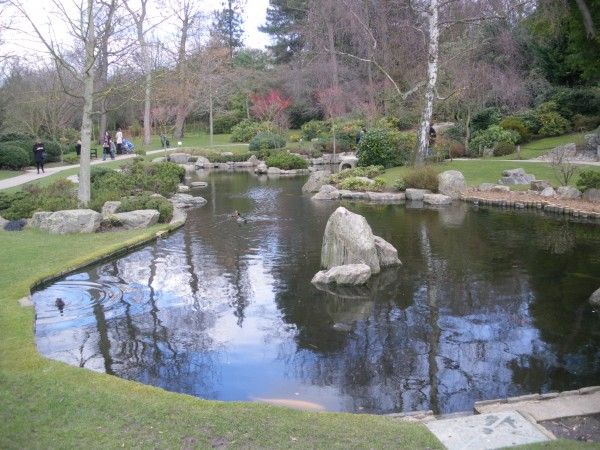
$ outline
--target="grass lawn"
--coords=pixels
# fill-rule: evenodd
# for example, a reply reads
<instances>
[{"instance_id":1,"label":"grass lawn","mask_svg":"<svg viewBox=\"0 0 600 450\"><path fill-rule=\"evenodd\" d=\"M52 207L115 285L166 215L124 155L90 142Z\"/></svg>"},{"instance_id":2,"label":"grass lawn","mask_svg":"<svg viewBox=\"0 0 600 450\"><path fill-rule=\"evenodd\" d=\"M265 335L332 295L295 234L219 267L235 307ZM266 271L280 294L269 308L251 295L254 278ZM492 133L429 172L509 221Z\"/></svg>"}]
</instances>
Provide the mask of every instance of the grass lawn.
<instances>
[{"instance_id":1,"label":"grass lawn","mask_svg":"<svg viewBox=\"0 0 600 450\"><path fill-rule=\"evenodd\" d=\"M539 180L547 180L552 185L556 187L561 186L553 170L548 163L540 162L514 161L509 161L493 158L495 159L470 159L449 161L438 165L432 166L439 172L450 170L456 170L462 172L468 186L477 186L483 183L498 183L503 171L518 168L523 168L528 174L532 174ZM381 176L385 180L388 187L393 187L396 180L400 178L412 168L405 167L398 167L389 169ZM593 170L600 171L600 167L591 165L578 165L579 171L588 170ZM510 186L514 190L525 190L529 189L529 185ZM569 185L574 186L578 178L576 173L570 181Z\"/></svg>"},{"instance_id":2,"label":"grass lawn","mask_svg":"<svg viewBox=\"0 0 600 450\"><path fill-rule=\"evenodd\" d=\"M590 133L572 133L565 135L535 140L521 145L520 158L524 160L536 158L545 154L550 150L558 146L574 143L578 146L582 146L585 144L584 135ZM515 153L505 156L492 158L495 160L498 159L508 160L506 159L517 159L517 154Z\"/></svg>"},{"instance_id":3,"label":"grass lawn","mask_svg":"<svg viewBox=\"0 0 600 450\"><path fill-rule=\"evenodd\" d=\"M226 447L231 448L444 448L423 425L404 423L382 416L309 412L255 403L206 401L52 361L38 355L34 341L34 310L30 307L20 307L18 299L28 295L29 289L36 281L148 237L165 226L157 226L147 230L85 235L47 235L35 230L16 232L1 231L0 278L0 448L115 448L119 447L190 448Z\"/></svg>"}]
</instances>

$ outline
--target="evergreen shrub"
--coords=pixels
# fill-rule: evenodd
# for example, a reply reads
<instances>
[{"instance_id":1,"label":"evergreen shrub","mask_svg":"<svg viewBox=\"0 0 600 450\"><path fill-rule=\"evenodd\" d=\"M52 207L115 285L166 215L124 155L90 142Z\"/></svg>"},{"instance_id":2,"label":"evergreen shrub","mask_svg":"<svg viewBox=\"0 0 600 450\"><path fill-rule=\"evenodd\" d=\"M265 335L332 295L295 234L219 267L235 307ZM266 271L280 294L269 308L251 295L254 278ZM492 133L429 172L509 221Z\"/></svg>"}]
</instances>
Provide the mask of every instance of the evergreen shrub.
<instances>
[{"instance_id":1,"label":"evergreen shrub","mask_svg":"<svg viewBox=\"0 0 600 450\"><path fill-rule=\"evenodd\" d=\"M501 141L497 143L496 143L493 149L493 155L498 157L500 156L504 156L509 155L513 153L516 153L516 145L510 142Z\"/></svg>"},{"instance_id":2,"label":"evergreen shrub","mask_svg":"<svg viewBox=\"0 0 600 450\"><path fill-rule=\"evenodd\" d=\"M600 171L596 170L587 170L580 172L579 177L576 183L576 187L583 192L588 189L600 189Z\"/></svg>"},{"instance_id":3,"label":"evergreen shrub","mask_svg":"<svg viewBox=\"0 0 600 450\"><path fill-rule=\"evenodd\" d=\"M172 219L173 213L173 206L166 198L158 196L153 196L153 192L144 192L131 197L123 198L121 204L116 212L127 212L146 209L153 209L159 211L159 223L167 223Z\"/></svg>"},{"instance_id":4,"label":"evergreen shrub","mask_svg":"<svg viewBox=\"0 0 600 450\"><path fill-rule=\"evenodd\" d=\"M245 119L233 127L232 126L230 140L232 142L248 142L255 136L259 133L270 132L272 128L272 124L266 122L260 123L249 119Z\"/></svg>"},{"instance_id":5,"label":"evergreen shrub","mask_svg":"<svg viewBox=\"0 0 600 450\"><path fill-rule=\"evenodd\" d=\"M439 187L437 171L431 166L427 165L423 166L418 166L409 170L403 177L405 188L424 189L430 190L432 192L437 192Z\"/></svg>"},{"instance_id":6,"label":"evergreen shrub","mask_svg":"<svg viewBox=\"0 0 600 450\"><path fill-rule=\"evenodd\" d=\"M269 149L275 149L282 148L286 145L286 141L284 137L280 135L275 134L268 132L263 132L251 138L249 145L249 151L255 151Z\"/></svg>"},{"instance_id":7,"label":"evergreen shrub","mask_svg":"<svg viewBox=\"0 0 600 450\"><path fill-rule=\"evenodd\" d=\"M286 151L280 151L270 155L265 161L268 167L275 167L279 168L283 170L304 169L308 169L308 162L304 159L296 155L291 154Z\"/></svg>"},{"instance_id":8,"label":"evergreen shrub","mask_svg":"<svg viewBox=\"0 0 600 450\"><path fill-rule=\"evenodd\" d=\"M0 167L11 170L20 170L30 165L31 164L30 156L26 151L19 147L10 143L0 142Z\"/></svg>"}]
</instances>

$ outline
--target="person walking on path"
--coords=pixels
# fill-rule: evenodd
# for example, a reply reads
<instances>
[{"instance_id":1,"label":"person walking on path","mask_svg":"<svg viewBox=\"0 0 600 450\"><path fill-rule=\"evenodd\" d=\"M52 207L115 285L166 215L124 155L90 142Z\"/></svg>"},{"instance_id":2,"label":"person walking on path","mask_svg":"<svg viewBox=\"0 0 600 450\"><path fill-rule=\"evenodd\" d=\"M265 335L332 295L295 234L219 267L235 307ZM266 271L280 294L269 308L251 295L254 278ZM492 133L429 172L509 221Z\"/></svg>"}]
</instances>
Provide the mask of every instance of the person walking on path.
<instances>
[{"instance_id":1,"label":"person walking on path","mask_svg":"<svg viewBox=\"0 0 600 450\"><path fill-rule=\"evenodd\" d=\"M107 156L105 155L110 154L111 160L115 159L114 153L112 149L112 142L111 137L108 131L106 131L104 135L103 146L103 156L102 160L105 161Z\"/></svg>"},{"instance_id":2,"label":"person walking on path","mask_svg":"<svg viewBox=\"0 0 600 450\"><path fill-rule=\"evenodd\" d=\"M33 146L34 161L36 164L37 170L37 174L39 174L41 168L42 173L45 173L44 168L44 163L46 158L46 154L44 145L38 137Z\"/></svg>"},{"instance_id":3,"label":"person walking on path","mask_svg":"<svg viewBox=\"0 0 600 450\"><path fill-rule=\"evenodd\" d=\"M121 155L122 153L123 138L123 134L120 127L119 127L115 136L116 142L116 151L117 155Z\"/></svg>"}]
</instances>

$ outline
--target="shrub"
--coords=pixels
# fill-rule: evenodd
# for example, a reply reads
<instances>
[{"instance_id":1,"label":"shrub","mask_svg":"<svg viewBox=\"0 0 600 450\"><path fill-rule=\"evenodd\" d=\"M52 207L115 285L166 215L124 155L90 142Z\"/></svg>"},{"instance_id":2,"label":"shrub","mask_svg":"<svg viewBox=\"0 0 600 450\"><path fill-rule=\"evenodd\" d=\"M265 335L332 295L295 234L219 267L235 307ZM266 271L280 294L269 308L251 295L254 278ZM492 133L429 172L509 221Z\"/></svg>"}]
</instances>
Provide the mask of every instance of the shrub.
<instances>
[{"instance_id":1,"label":"shrub","mask_svg":"<svg viewBox=\"0 0 600 450\"><path fill-rule=\"evenodd\" d=\"M268 167L276 167L284 170L301 169L308 169L308 162L304 159L296 155L291 154L285 151L281 151L276 153L275 153L268 157L265 162Z\"/></svg>"},{"instance_id":2,"label":"shrub","mask_svg":"<svg viewBox=\"0 0 600 450\"><path fill-rule=\"evenodd\" d=\"M272 149L283 148L286 143L285 139L283 136L267 132L259 134L255 136L250 140L249 147L249 151L255 151L267 149Z\"/></svg>"},{"instance_id":3,"label":"shrub","mask_svg":"<svg viewBox=\"0 0 600 450\"><path fill-rule=\"evenodd\" d=\"M473 138L469 144L469 151L471 155L475 156L479 155L479 148L485 149L494 148L495 144L502 141L514 144L519 140L520 136L515 130L506 130L497 125L494 125L485 130L476 132Z\"/></svg>"},{"instance_id":4,"label":"shrub","mask_svg":"<svg viewBox=\"0 0 600 450\"><path fill-rule=\"evenodd\" d=\"M15 132L4 133L0 134L0 142L23 141L31 141L30 149L34 142L35 136L29 133Z\"/></svg>"},{"instance_id":5,"label":"shrub","mask_svg":"<svg viewBox=\"0 0 600 450\"><path fill-rule=\"evenodd\" d=\"M527 129L533 134L539 134L539 131L542 125L539 120L537 113L533 110L523 110L515 114L515 117L520 120Z\"/></svg>"},{"instance_id":6,"label":"shrub","mask_svg":"<svg viewBox=\"0 0 600 450\"><path fill-rule=\"evenodd\" d=\"M33 213L40 211L48 211L52 212L56 211L73 209L77 209L77 200L75 194L75 185L67 180L59 180L43 188L38 185L26 185L23 189L23 191L12 194L5 194L1 196L0 205L0 215L8 220L18 220L32 217Z\"/></svg>"},{"instance_id":7,"label":"shrub","mask_svg":"<svg viewBox=\"0 0 600 450\"><path fill-rule=\"evenodd\" d=\"M103 166L92 166L90 172L90 183L92 184L98 179L108 174L113 173L117 173L113 169Z\"/></svg>"},{"instance_id":8,"label":"shrub","mask_svg":"<svg viewBox=\"0 0 600 450\"><path fill-rule=\"evenodd\" d=\"M579 131L587 131L596 129L600 124L600 116L594 115L582 115L576 114L578 115L573 116L573 126L574 130Z\"/></svg>"},{"instance_id":9,"label":"shrub","mask_svg":"<svg viewBox=\"0 0 600 450\"><path fill-rule=\"evenodd\" d=\"M61 161L63 150L62 146L59 142L42 139L42 143L44 144L45 149L48 156L47 158L47 162L57 162ZM30 148L29 147L32 158L33 158L33 153L31 150L33 146L34 142L32 140Z\"/></svg>"},{"instance_id":10,"label":"shrub","mask_svg":"<svg viewBox=\"0 0 600 450\"><path fill-rule=\"evenodd\" d=\"M406 189L406 183L404 179L402 178L394 180L394 186L393 184L394 189L401 191L407 190Z\"/></svg>"},{"instance_id":11,"label":"shrub","mask_svg":"<svg viewBox=\"0 0 600 450\"><path fill-rule=\"evenodd\" d=\"M30 193L22 191L23 192L17 192L13 194L3 194L3 200L2 202L4 207L0 210L0 216L7 220L17 220L31 217L38 207L37 199Z\"/></svg>"},{"instance_id":12,"label":"shrub","mask_svg":"<svg viewBox=\"0 0 600 450\"><path fill-rule=\"evenodd\" d=\"M272 124L268 122L260 123L249 119L245 119L233 127L231 131L230 142L248 142L258 133L270 132L272 128Z\"/></svg>"},{"instance_id":13,"label":"shrub","mask_svg":"<svg viewBox=\"0 0 600 450\"><path fill-rule=\"evenodd\" d=\"M547 112L549 113L539 114L538 117L542 125L539 132L542 136L555 136L565 134L570 128L570 123L564 118L559 114L555 112Z\"/></svg>"},{"instance_id":14,"label":"shrub","mask_svg":"<svg viewBox=\"0 0 600 450\"><path fill-rule=\"evenodd\" d=\"M515 144L509 142L501 141L497 143L496 143L493 149L493 155L496 156L505 156L516 152L516 148Z\"/></svg>"},{"instance_id":15,"label":"shrub","mask_svg":"<svg viewBox=\"0 0 600 450\"><path fill-rule=\"evenodd\" d=\"M315 149L320 152L325 153L333 153L333 138L318 138L313 144ZM352 147L349 140L340 138L336 138L335 144L336 144L336 153L344 152L348 152L352 150Z\"/></svg>"},{"instance_id":16,"label":"shrub","mask_svg":"<svg viewBox=\"0 0 600 450\"><path fill-rule=\"evenodd\" d=\"M357 153L360 166L379 165L386 167L391 167L404 165L410 158L416 145L416 138L415 134L403 133L389 129L375 128L364 134L357 149Z\"/></svg>"},{"instance_id":17,"label":"shrub","mask_svg":"<svg viewBox=\"0 0 600 450\"><path fill-rule=\"evenodd\" d=\"M145 209L153 209L159 211L159 223L167 223L172 219L173 213L173 206L165 197L155 196L150 192L144 192L135 196L122 199L122 202L116 212L127 212Z\"/></svg>"},{"instance_id":18,"label":"shrub","mask_svg":"<svg viewBox=\"0 0 600 450\"><path fill-rule=\"evenodd\" d=\"M500 125L503 129L516 131L520 137L519 141L516 143L521 143L526 142L530 139L531 133L519 118L515 117L505 117L500 123Z\"/></svg>"},{"instance_id":19,"label":"shrub","mask_svg":"<svg viewBox=\"0 0 600 450\"><path fill-rule=\"evenodd\" d=\"M600 171L596 170L586 170L579 173L579 178L576 183L576 186L579 190L584 191L588 189L600 189Z\"/></svg>"},{"instance_id":20,"label":"shrub","mask_svg":"<svg viewBox=\"0 0 600 450\"><path fill-rule=\"evenodd\" d=\"M500 121L502 116L500 112L497 108L493 107L489 107L475 113L472 118L471 123L471 128L473 132L482 131L487 129L494 125L498 125Z\"/></svg>"},{"instance_id":21,"label":"shrub","mask_svg":"<svg viewBox=\"0 0 600 450\"><path fill-rule=\"evenodd\" d=\"M361 177L374 178L384 173L384 166L367 166L365 167L358 167L349 169L345 169L339 172L332 175L330 179L331 184L336 184L343 180L347 178L356 177Z\"/></svg>"},{"instance_id":22,"label":"shrub","mask_svg":"<svg viewBox=\"0 0 600 450\"><path fill-rule=\"evenodd\" d=\"M312 146L307 146L305 147L289 147L288 150L291 153L295 153L300 155L304 155L311 158L318 158L322 157L322 152L318 150Z\"/></svg>"},{"instance_id":23,"label":"shrub","mask_svg":"<svg viewBox=\"0 0 600 450\"><path fill-rule=\"evenodd\" d=\"M414 167L405 174L403 178L406 188L425 189L435 192L438 190L438 175L435 169L431 166L426 165L422 166Z\"/></svg>"},{"instance_id":24,"label":"shrub","mask_svg":"<svg viewBox=\"0 0 600 450\"><path fill-rule=\"evenodd\" d=\"M464 126L461 124L456 124L444 130L441 134L444 137L460 142L464 141L466 135ZM439 138L440 133L438 133Z\"/></svg>"},{"instance_id":25,"label":"shrub","mask_svg":"<svg viewBox=\"0 0 600 450\"><path fill-rule=\"evenodd\" d=\"M5 168L12 170L19 170L30 165L30 155L26 151L19 147L8 143L0 143L0 167Z\"/></svg>"},{"instance_id":26,"label":"shrub","mask_svg":"<svg viewBox=\"0 0 600 450\"><path fill-rule=\"evenodd\" d=\"M378 178L372 182L362 179L355 177L349 177L344 179L337 184L337 188L345 190L362 191L382 191L385 186L385 182L382 178Z\"/></svg>"},{"instance_id":27,"label":"shrub","mask_svg":"<svg viewBox=\"0 0 600 450\"><path fill-rule=\"evenodd\" d=\"M70 153L68 154L63 156L63 160L65 163L72 164L77 164L79 161L79 157L75 154Z\"/></svg>"},{"instance_id":28,"label":"shrub","mask_svg":"<svg viewBox=\"0 0 600 450\"><path fill-rule=\"evenodd\" d=\"M318 120L312 120L305 123L301 127L301 134L304 139L310 141L314 139L327 136L330 132L330 128L328 124L322 121Z\"/></svg>"},{"instance_id":29,"label":"shrub","mask_svg":"<svg viewBox=\"0 0 600 450\"><path fill-rule=\"evenodd\" d=\"M232 113L231 112L216 116L213 121L213 130L214 134L227 134L232 133L233 127L239 124L243 119L236 112Z\"/></svg>"}]
</instances>

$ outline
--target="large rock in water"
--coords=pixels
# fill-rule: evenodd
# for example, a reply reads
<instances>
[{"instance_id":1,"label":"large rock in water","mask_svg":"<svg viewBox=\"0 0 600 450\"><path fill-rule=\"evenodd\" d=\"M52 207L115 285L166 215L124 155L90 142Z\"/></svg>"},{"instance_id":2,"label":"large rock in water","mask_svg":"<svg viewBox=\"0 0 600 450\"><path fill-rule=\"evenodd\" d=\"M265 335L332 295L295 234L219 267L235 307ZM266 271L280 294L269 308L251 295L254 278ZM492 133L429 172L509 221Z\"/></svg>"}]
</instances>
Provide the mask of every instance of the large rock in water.
<instances>
[{"instance_id":1,"label":"large rock in water","mask_svg":"<svg viewBox=\"0 0 600 450\"><path fill-rule=\"evenodd\" d=\"M366 283L371 276L371 270L369 266L365 264L349 264L345 265L333 267L331 269L318 272L313 278L311 282L317 284L329 284L334 283L338 285L361 285Z\"/></svg>"},{"instance_id":2,"label":"large rock in water","mask_svg":"<svg viewBox=\"0 0 600 450\"><path fill-rule=\"evenodd\" d=\"M315 192L319 192L322 186L328 182L331 176L331 170L321 170L312 173L307 181L302 188L302 192L312 193Z\"/></svg>"},{"instance_id":3,"label":"large rock in water","mask_svg":"<svg viewBox=\"0 0 600 450\"><path fill-rule=\"evenodd\" d=\"M76 210L68 210L58 211L50 214L43 212L34 214L33 224L39 225L39 229L50 234L88 233L93 233L99 228L102 219L102 215L95 211L87 209L80 209ZM41 214L39 218L35 217L37 214Z\"/></svg>"},{"instance_id":4,"label":"large rock in water","mask_svg":"<svg viewBox=\"0 0 600 450\"><path fill-rule=\"evenodd\" d=\"M374 274L380 272L380 265L374 238L372 231L365 218L349 211L343 207L339 207L330 217L326 226L323 239L321 255L321 266L326 269L347 264L366 264Z\"/></svg>"},{"instance_id":5,"label":"large rock in water","mask_svg":"<svg viewBox=\"0 0 600 450\"><path fill-rule=\"evenodd\" d=\"M321 266L326 269L330 269L334 267L352 264L365 264L370 268L372 275L380 272L381 267L402 264L398 258L396 249L382 238L374 236L370 227L364 217L353 213L340 206L329 218L324 233L321 256Z\"/></svg>"},{"instance_id":6,"label":"large rock in water","mask_svg":"<svg viewBox=\"0 0 600 450\"><path fill-rule=\"evenodd\" d=\"M443 172L438 175L438 190L440 194L447 196L454 200L460 199L462 194L467 191L467 185L464 176L460 171L453 170Z\"/></svg>"}]
</instances>

